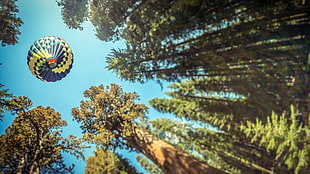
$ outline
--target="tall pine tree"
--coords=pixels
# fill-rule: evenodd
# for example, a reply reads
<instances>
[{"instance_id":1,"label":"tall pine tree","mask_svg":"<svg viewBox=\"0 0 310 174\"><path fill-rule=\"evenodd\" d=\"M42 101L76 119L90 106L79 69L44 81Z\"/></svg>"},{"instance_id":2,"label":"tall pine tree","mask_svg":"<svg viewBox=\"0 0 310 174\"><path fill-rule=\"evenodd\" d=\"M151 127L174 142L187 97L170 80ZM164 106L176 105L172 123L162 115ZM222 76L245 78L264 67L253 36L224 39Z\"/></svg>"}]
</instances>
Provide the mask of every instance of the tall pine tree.
<instances>
[{"instance_id":1,"label":"tall pine tree","mask_svg":"<svg viewBox=\"0 0 310 174\"><path fill-rule=\"evenodd\" d=\"M105 86L101 85L97 87L92 87L84 92L84 96L89 100L83 100L78 108L72 108L72 114L75 120L81 123L81 128L84 134L84 138L89 141L106 150L115 150L116 147L131 150L135 150L142 153L160 167L164 172L177 174L186 173L223 173L223 172L205 163L198 160L192 156L157 138L151 135L147 132L146 117L147 107L142 104L136 104L134 100L138 99L138 95L135 92L131 93L124 92L120 86L112 83L110 86Z\"/></svg>"}]
</instances>

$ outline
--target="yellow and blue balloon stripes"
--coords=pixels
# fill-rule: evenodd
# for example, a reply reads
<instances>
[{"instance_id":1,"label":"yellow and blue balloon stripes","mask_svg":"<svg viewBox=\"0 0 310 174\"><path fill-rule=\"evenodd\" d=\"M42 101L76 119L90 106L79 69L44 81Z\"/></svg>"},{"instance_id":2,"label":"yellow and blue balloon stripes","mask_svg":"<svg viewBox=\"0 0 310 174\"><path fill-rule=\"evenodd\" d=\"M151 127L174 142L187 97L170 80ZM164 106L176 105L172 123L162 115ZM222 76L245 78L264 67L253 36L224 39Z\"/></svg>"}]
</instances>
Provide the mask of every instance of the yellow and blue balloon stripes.
<instances>
[{"instance_id":1,"label":"yellow and blue balloon stripes","mask_svg":"<svg viewBox=\"0 0 310 174\"><path fill-rule=\"evenodd\" d=\"M45 36L34 42L34 43L30 48L28 52L27 62L30 70L34 76L43 81L54 82L62 79L69 73L73 63L73 54L71 49L68 43L62 39L58 37L50 36Z\"/></svg>"}]
</instances>

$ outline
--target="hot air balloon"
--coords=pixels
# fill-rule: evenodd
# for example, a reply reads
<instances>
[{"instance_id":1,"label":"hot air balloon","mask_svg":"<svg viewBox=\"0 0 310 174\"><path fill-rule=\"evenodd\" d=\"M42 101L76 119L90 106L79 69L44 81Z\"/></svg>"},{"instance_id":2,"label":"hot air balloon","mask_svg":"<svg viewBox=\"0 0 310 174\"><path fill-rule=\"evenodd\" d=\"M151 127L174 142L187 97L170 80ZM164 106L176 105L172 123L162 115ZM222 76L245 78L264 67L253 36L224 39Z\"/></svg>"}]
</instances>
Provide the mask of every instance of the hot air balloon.
<instances>
[{"instance_id":1,"label":"hot air balloon","mask_svg":"<svg viewBox=\"0 0 310 174\"><path fill-rule=\"evenodd\" d=\"M30 70L34 76L43 81L54 82L60 80L66 76L70 71L72 67L73 59L73 54L71 49L66 41L58 37L50 36L45 36L34 42L34 43L30 48L27 58L27 62Z\"/></svg>"}]
</instances>

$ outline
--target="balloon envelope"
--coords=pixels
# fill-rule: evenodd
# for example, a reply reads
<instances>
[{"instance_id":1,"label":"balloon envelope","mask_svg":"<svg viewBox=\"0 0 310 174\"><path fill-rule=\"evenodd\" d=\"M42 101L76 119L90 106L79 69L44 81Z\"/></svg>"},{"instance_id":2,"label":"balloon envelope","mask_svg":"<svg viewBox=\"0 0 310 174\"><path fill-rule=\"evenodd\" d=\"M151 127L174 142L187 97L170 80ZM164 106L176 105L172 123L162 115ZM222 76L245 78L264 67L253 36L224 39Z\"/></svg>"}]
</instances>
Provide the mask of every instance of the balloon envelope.
<instances>
[{"instance_id":1,"label":"balloon envelope","mask_svg":"<svg viewBox=\"0 0 310 174\"><path fill-rule=\"evenodd\" d=\"M42 81L53 82L60 80L66 76L70 71L72 67L73 59L73 55L72 51L67 42L62 39L58 37L46 36L34 42L34 44L29 48L27 60L28 66L33 75Z\"/></svg>"}]
</instances>

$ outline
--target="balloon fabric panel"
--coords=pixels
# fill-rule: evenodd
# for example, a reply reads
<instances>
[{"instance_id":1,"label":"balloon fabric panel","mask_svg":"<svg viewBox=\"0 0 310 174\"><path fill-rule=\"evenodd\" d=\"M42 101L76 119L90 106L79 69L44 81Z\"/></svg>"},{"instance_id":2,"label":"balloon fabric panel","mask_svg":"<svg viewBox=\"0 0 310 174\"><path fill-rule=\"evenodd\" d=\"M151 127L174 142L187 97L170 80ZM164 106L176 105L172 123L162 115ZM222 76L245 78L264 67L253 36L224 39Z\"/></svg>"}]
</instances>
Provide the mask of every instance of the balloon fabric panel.
<instances>
[{"instance_id":1,"label":"balloon fabric panel","mask_svg":"<svg viewBox=\"0 0 310 174\"><path fill-rule=\"evenodd\" d=\"M34 42L34 44L30 48L28 52L27 62L30 70L34 76L43 81L54 82L62 79L69 73L73 63L73 55L72 50L69 46L67 42L62 39L58 37L46 36Z\"/></svg>"}]
</instances>

